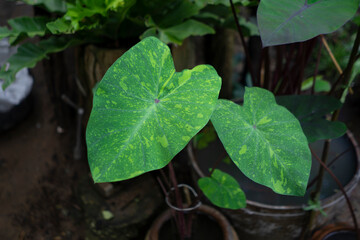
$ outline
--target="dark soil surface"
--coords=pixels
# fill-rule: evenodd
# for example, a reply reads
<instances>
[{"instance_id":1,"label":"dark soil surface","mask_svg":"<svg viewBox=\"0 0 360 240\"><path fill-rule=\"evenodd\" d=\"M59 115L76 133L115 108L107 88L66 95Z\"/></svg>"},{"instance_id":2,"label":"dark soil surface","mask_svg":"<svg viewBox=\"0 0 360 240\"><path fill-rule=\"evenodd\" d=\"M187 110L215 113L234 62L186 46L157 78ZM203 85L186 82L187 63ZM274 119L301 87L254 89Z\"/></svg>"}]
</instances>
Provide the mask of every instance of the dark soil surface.
<instances>
[{"instance_id":1,"label":"dark soil surface","mask_svg":"<svg viewBox=\"0 0 360 240\"><path fill-rule=\"evenodd\" d=\"M45 79L45 72L43 64L40 64L31 72L35 80L29 103L32 107L30 113L22 122L11 129L0 133L0 240L25 239L84 239L85 229L81 216L81 209L77 204L73 191L80 176L88 173L87 163L83 160L75 161L73 157L74 135L73 126L63 129L59 127L55 117L55 108L48 91ZM25 5L17 5L13 2L0 1L0 19L1 25L5 25L5 20L14 17L24 15L32 15L32 9Z\"/></svg>"},{"instance_id":2,"label":"dark soil surface","mask_svg":"<svg viewBox=\"0 0 360 240\"><path fill-rule=\"evenodd\" d=\"M74 161L73 156L74 137L73 129L63 129L64 133L59 133L57 123L54 117L54 108L49 96L43 77L41 64L34 71L35 83L32 95L33 109L29 116L21 123L14 128L0 134L0 239L57 239L83 239L79 237L84 235L84 227L76 219L79 214L80 208L74 200L72 188L76 185L78 175L87 174L88 168L85 161Z\"/></svg>"}]
</instances>

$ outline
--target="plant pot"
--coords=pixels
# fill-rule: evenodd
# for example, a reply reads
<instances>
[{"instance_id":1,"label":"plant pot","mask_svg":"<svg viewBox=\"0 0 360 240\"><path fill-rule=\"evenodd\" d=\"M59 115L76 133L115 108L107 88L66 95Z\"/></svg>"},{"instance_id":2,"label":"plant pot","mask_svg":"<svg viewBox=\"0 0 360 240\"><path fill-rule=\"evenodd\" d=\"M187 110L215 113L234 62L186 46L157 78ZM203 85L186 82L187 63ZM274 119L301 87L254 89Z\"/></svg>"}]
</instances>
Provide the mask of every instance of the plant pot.
<instances>
[{"instance_id":1,"label":"plant pot","mask_svg":"<svg viewBox=\"0 0 360 240\"><path fill-rule=\"evenodd\" d=\"M78 52L78 63L77 70L79 78L77 83L84 97L84 101L82 104L85 110L85 115L84 119L87 121L92 107L93 95L93 89L96 85L101 80L108 69L120 56L128 50L127 48L112 49L108 48L101 48L94 45L89 45L82 48L80 48Z\"/></svg>"},{"instance_id":2,"label":"plant pot","mask_svg":"<svg viewBox=\"0 0 360 240\"><path fill-rule=\"evenodd\" d=\"M240 238L256 240L273 239L295 239L300 236L302 229L308 218L309 212L304 210L307 205L310 193L312 188L309 189L304 197L299 197L287 196L276 194L266 187L255 183L242 174L232 162L229 164L222 162L216 167L228 173L237 179L247 198L247 207L239 210L223 210L229 217L238 233ZM360 177L360 170L359 149L357 144L351 133L348 134L331 142L331 148L329 154L329 163L338 155L346 150L330 168L340 180L349 195L356 186ZM323 209L327 214L327 217L318 214L316 221L313 228L326 224L332 218L347 208L344 198L341 192L336 190L337 186L330 176L326 173L324 178L321 195L321 205ZM201 150L196 152L197 159L190 145L188 151L197 178L205 176L203 173L213 166L217 156L225 158L226 153L219 140L208 145L208 150ZM323 143L320 141L310 145L317 154L321 155ZM313 160L312 167L312 171L309 182L311 182L318 171L319 166L315 159Z\"/></svg>"},{"instance_id":3,"label":"plant pot","mask_svg":"<svg viewBox=\"0 0 360 240\"><path fill-rule=\"evenodd\" d=\"M81 208L84 221L87 231L87 235L88 239L106 240L127 240L138 239L146 234L141 230L150 224L152 219L155 217L163 202L161 190L154 178L149 174L144 174L135 178L128 180L114 183L114 193L108 197L104 197L102 191L100 195L96 184L94 185L93 180L87 177L81 178L75 189L75 194L78 204Z\"/></svg>"},{"instance_id":4,"label":"plant pot","mask_svg":"<svg viewBox=\"0 0 360 240\"><path fill-rule=\"evenodd\" d=\"M349 226L345 224L330 224L320 229L313 234L312 239L313 240L357 240L357 235L355 230Z\"/></svg>"},{"instance_id":5,"label":"plant pot","mask_svg":"<svg viewBox=\"0 0 360 240\"><path fill-rule=\"evenodd\" d=\"M206 205L202 205L196 209L196 217L202 217L196 222L203 223L200 230L195 228L197 224L193 225L194 240L198 239L200 240L204 239L213 240L238 240L238 237L234 229L227 220L222 213L215 209ZM172 228L167 227L170 223L171 219L173 216L173 209L169 209L165 211L154 221L145 238L145 240L164 240L173 239L173 236L168 236L163 230ZM220 231L216 231L217 228Z\"/></svg>"}]
</instances>

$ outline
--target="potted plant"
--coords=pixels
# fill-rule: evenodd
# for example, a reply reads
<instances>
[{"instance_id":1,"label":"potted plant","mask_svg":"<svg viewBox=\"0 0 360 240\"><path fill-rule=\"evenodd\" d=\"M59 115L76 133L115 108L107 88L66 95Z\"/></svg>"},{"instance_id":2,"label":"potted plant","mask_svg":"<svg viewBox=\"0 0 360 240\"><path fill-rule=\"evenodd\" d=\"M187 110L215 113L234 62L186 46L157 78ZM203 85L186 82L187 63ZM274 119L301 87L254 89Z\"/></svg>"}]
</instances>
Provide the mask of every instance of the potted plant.
<instances>
[{"instance_id":1,"label":"potted plant","mask_svg":"<svg viewBox=\"0 0 360 240\"><path fill-rule=\"evenodd\" d=\"M314 47L314 39L304 43L301 42L321 34L331 32L343 24L354 15L358 7L358 1L348 1L346 7L342 6L343 2L301 1L293 5L286 1L270 1L262 0L259 5L257 15L260 34L263 42L263 46L280 45L272 49L267 48L263 49L261 62L262 66L258 73L250 70L252 83L256 86L264 87L277 94L299 94L304 86L304 70L310 55L309 51ZM255 239L255 235L263 229L268 229L258 239L273 238L293 239L301 234L301 228L307 220L301 206L297 207L290 207L285 204L279 204L271 209L270 204L263 204L265 200L263 192L257 192L262 201L248 201L248 208L239 211L245 214L231 218L238 222L238 229L242 229L249 234L247 237ZM286 107L299 119L310 144L319 139L326 139L335 138L343 135L346 129L345 125L339 122L325 120L324 116L334 111L333 120L337 119L338 110L342 104L337 100L328 96L300 95L276 97L277 103ZM351 55L344 72L342 72L339 78L327 92L343 101L347 93L347 90L354 78L355 74L352 70L356 60L356 53L359 46L356 39L352 48ZM328 19L324 22L317 17L333 7L337 9L343 19ZM351 137L353 143L352 150L355 155L354 178L347 187L350 192L357 183L360 173L355 171L358 157L356 150L357 145ZM320 80L316 77L318 62L314 68L314 77L310 79L312 88L309 92L314 93ZM319 188L323 185L319 182L312 207L316 213L319 208L318 199ZM330 141L326 140L323 161L327 159ZM339 201L343 198L341 193L337 193L333 200ZM316 24L307 26L311 21L316 16ZM271 65L270 56L276 57L276 61ZM300 42L296 45L281 45L285 43ZM283 232L275 227L275 223L279 223ZM209 154L203 162L209 162ZM272 224L272 229L264 227ZM289 219L279 217L288 215ZM297 225L290 223L297 220ZM211 153L216 154L218 148ZM216 160L221 161L225 156ZM228 152L232 160L234 157ZM340 80L342 86L338 87ZM248 184L252 181L242 182ZM313 228L315 223L311 221ZM207 167L213 165L208 163ZM271 195L277 199L275 194ZM328 163L332 164L329 158ZM295 59L290 58L295 55ZM247 178L243 175L242 179ZM239 31L241 36L241 27Z\"/></svg>"},{"instance_id":2,"label":"potted plant","mask_svg":"<svg viewBox=\"0 0 360 240\"><path fill-rule=\"evenodd\" d=\"M218 123L216 123L216 116L220 116L219 115L222 117L217 117L221 120L220 121L225 118L223 113L217 115L216 112L217 110L222 108L223 106L226 110L227 107L230 108L230 105L226 107L225 105L225 107L220 104L214 112L211 118L212 118L212 123L213 121L214 125L217 125ZM317 8L312 6L319 5L317 6L321 5L320 2L315 4L316 3L311 3L305 2L299 5L301 7L305 6L307 10L308 7L311 11L312 10ZM273 189L273 190L284 193L284 189L278 188L282 186L275 184L278 183L274 180L269 183L271 184L267 183L269 186L270 184ZM202 186L203 189L205 189L204 192L207 192L210 197L211 193L209 194L209 191L210 190L206 189L207 184L211 184L211 179L204 179L199 182L203 182L205 185ZM225 143L227 141L226 137L221 138L221 133L218 132L222 130L218 130L218 129L221 129L221 127L219 128L219 124L217 131L224 145L231 145L229 142ZM244 149L238 149L239 152L238 153L234 152L233 154L235 155L236 154L240 155L240 152L244 154L248 151L247 147L249 146L245 145L243 148ZM356 3L353 3L350 13L351 11L350 18L358 6L355 7ZM266 182L266 178L265 180L261 179L260 180L256 179L256 181L258 181L263 184ZM162 102L157 98L153 100L157 103ZM272 101L271 100L266 98L266 100L263 100L267 103ZM246 104L246 98L244 100L244 107L249 106L247 105ZM253 129L257 129L256 123L255 125L252 125ZM236 107L235 109L235 107L229 112L235 112ZM238 166L240 169L244 171L243 166ZM343 132L345 128L341 128L339 132ZM256 178L257 174L253 174L252 178L253 177ZM231 153L230 155L233 161L234 161L234 156L231 156ZM225 147L228 151L229 153L229 150L231 147L226 148L226 146ZM256 153L256 151L250 151L250 153ZM324 31L326 32L327 30L322 29L319 31ZM266 120L262 120L266 123L268 119L264 119ZM214 190L210 186L209 189L212 189L210 192ZM299 41L299 39L295 39L295 41ZM226 101L222 104L226 105ZM305 7L300 13L305 10ZM250 174L248 173L245 174L249 176ZM235 132L232 130L228 132ZM269 151L270 156L271 155L271 151ZM265 163L262 164L267 167ZM263 106L262 106L258 108L261 108L261 110ZM225 125L225 127L223 128L229 127ZM238 136L235 138L239 139ZM234 129L232 128L227 128L230 129ZM229 114L229 116L233 116L231 115ZM264 177L260 175L262 178ZM350 65L353 64L352 62ZM238 122L237 127L239 124ZM216 204L220 205L219 203ZM312 85L315 86L315 84ZM158 102L156 101L157 99L158 101ZM273 128L272 131L274 131ZM270 12L272 11L267 11ZM279 86L282 84L278 85ZM328 110L331 111L333 110ZM214 127L217 128L216 126ZM335 133L338 134L340 133ZM281 171L280 174L281 176ZM202 185L201 183L199 184ZM266 2L265 0L264 2ZM348 16L347 18L349 18ZM303 37L302 35L301 37ZM246 95L244 96L246 97ZM249 112L251 112L250 110ZM230 122L229 120L228 122ZM224 134L223 136L225 136ZM264 152L263 150L262 152ZM289 191L291 191L290 189ZM313 4L315 5L312 5ZM300 15L299 16L300 18ZM241 123L241 120L240 121ZM220 125L221 126L221 123ZM245 147L246 146L246 149ZM216 200L215 201L216 203Z\"/></svg>"},{"instance_id":3,"label":"potted plant","mask_svg":"<svg viewBox=\"0 0 360 240\"><path fill-rule=\"evenodd\" d=\"M175 72L169 48L154 37L145 39L133 47L111 66L98 86L94 98L94 104L87 128L87 141L89 162L94 182L108 182L129 179L146 172L162 168L170 161L211 118L219 136L231 135L230 142L224 142L230 152L240 156L251 154L247 162L243 157L240 165L250 178L282 194L301 195L305 192L310 169L310 153L305 136L297 119L287 110L277 104L272 93L260 88L246 88L244 107L227 100L218 100L221 82L219 77L211 66L203 65L179 73ZM233 209L245 207L245 195L233 178L219 170L214 169L211 177L201 179L202 190L215 205ZM278 123L282 123L281 128L287 127L287 131L273 141L267 138L267 125L276 132L276 127L280 128ZM277 141L290 143L288 148L278 148ZM274 174L269 176L265 170L271 168ZM228 131L237 125L237 131ZM233 143L231 139L244 139ZM261 148L262 152L254 151L254 148ZM253 156L259 161L249 161ZM293 153L289 154L287 149L293 149ZM255 157L258 153L263 159Z\"/></svg>"}]
</instances>

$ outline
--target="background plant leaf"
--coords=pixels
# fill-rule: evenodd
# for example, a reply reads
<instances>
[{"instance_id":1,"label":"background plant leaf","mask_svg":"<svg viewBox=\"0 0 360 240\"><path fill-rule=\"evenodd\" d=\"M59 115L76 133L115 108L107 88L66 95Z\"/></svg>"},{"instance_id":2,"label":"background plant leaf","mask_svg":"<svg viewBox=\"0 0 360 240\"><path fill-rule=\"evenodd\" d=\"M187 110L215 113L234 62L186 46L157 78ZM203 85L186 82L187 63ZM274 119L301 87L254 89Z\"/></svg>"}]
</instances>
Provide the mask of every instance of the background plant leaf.
<instances>
[{"instance_id":1,"label":"background plant leaf","mask_svg":"<svg viewBox=\"0 0 360 240\"><path fill-rule=\"evenodd\" d=\"M175 43L181 45L184 40L185 39L191 36L202 36L208 34L214 34L215 30L209 26L205 24L195 20L190 19L180 24L166 29L154 28L147 30L143 36L140 37L143 38L149 36L156 36L162 41L167 44L170 43ZM150 33L151 35L148 34Z\"/></svg>"},{"instance_id":2,"label":"background plant leaf","mask_svg":"<svg viewBox=\"0 0 360 240\"><path fill-rule=\"evenodd\" d=\"M204 177L199 179L198 182L199 187L203 192L208 199L215 205L222 208L234 209L238 209L246 207L246 198L244 193L241 189L237 181L233 177L228 174L217 169L216 168L210 177Z\"/></svg>"},{"instance_id":3,"label":"background plant leaf","mask_svg":"<svg viewBox=\"0 0 360 240\"><path fill-rule=\"evenodd\" d=\"M7 64L4 65L0 71L0 79L4 81L3 88L4 89L8 86L15 80L15 76L17 72L26 67L31 68L35 66L37 62L47 57L49 53L54 53L62 51L70 46L78 44L82 41L78 40L80 39L63 37L58 38L52 37L45 40L40 41L38 44L26 43L20 46L17 50L17 52L8 59Z\"/></svg>"},{"instance_id":4,"label":"background plant leaf","mask_svg":"<svg viewBox=\"0 0 360 240\"><path fill-rule=\"evenodd\" d=\"M258 25L263 45L263 47L282 44L305 41L321 34L325 34L333 32L343 25L354 16L359 6L359 0L321 0L309 2L306 0L261 0L258 8L257 15Z\"/></svg>"},{"instance_id":5,"label":"background plant leaf","mask_svg":"<svg viewBox=\"0 0 360 240\"><path fill-rule=\"evenodd\" d=\"M55 12L62 13L66 12L66 1L64 0L20 0L30 5L32 5L39 6L44 8L48 11L51 12Z\"/></svg>"},{"instance_id":6,"label":"background plant leaf","mask_svg":"<svg viewBox=\"0 0 360 240\"><path fill-rule=\"evenodd\" d=\"M44 17L21 17L17 18L11 19L8 22L11 27L11 30L6 30L6 27L2 27L2 30L0 30L0 39L4 38L5 37L9 37L9 43L13 45L17 44L23 40L28 37L43 36L45 35L47 29L46 27L46 23L48 19Z\"/></svg>"},{"instance_id":7,"label":"background plant leaf","mask_svg":"<svg viewBox=\"0 0 360 240\"><path fill-rule=\"evenodd\" d=\"M136 17L143 17L149 15L160 28L165 29L182 23L191 17L199 13L200 9L204 6L199 5L198 1L188 0L166 0L168 1L160 0L154 0L150 1L146 0L138 0L134 6L129 12L129 16Z\"/></svg>"},{"instance_id":8,"label":"background plant leaf","mask_svg":"<svg viewBox=\"0 0 360 240\"><path fill-rule=\"evenodd\" d=\"M196 2L201 5L204 6L211 4L212 5L217 5L221 4L226 6L229 7L230 7L230 1L228 0L197 0ZM239 3L246 2L243 0L233 0L233 2L234 4Z\"/></svg>"},{"instance_id":9,"label":"background plant leaf","mask_svg":"<svg viewBox=\"0 0 360 240\"><path fill-rule=\"evenodd\" d=\"M12 31L6 27L0 27L0 40L6 37L9 37L11 35Z\"/></svg>"},{"instance_id":10,"label":"background plant leaf","mask_svg":"<svg viewBox=\"0 0 360 240\"><path fill-rule=\"evenodd\" d=\"M71 23L71 21L69 21L63 18L59 18L54 21L47 23L46 25L49 30L52 34L70 34L75 32L75 30Z\"/></svg>"},{"instance_id":11,"label":"background plant leaf","mask_svg":"<svg viewBox=\"0 0 360 240\"><path fill-rule=\"evenodd\" d=\"M125 7L124 6L128 0L105 0L104 2L106 6L106 9L109 10L115 10L115 11L119 8Z\"/></svg>"},{"instance_id":12,"label":"background plant leaf","mask_svg":"<svg viewBox=\"0 0 360 240\"><path fill-rule=\"evenodd\" d=\"M311 156L306 138L297 119L285 108L276 104L275 99L272 93L264 89L254 87L250 88L246 87L243 107L227 100L219 100L219 103L212 116L211 120L220 139L230 157L239 169L248 177L254 181L270 188L277 193L281 194L301 196L305 193L311 165Z\"/></svg>"},{"instance_id":13,"label":"background plant leaf","mask_svg":"<svg viewBox=\"0 0 360 240\"><path fill-rule=\"evenodd\" d=\"M339 100L328 96L308 95L290 95L288 96L280 96L276 97L277 103L285 107L296 116L299 120L301 124L303 130L307 138L309 143L314 142L318 140L325 139L329 139L336 138L341 136L345 133L347 129L345 124L341 122L337 121L332 122L325 119L326 115L336 110L341 108L342 104Z\"/></svg>"},{"instance_id":14,"label":"background plant leaf","mask_svg":"<svg viewBox=\"0 0 360 240\"><path fill-rule=\"evenodd\" d=\"M322 76L321 75L317 75L319 76L316 76L315 83L314 91L317 92L326 92L330 91L331 87L331 85L328 81L324 80ZM313 85L313 77L309 77L311 78L307 78L304 82L303 80L301 87L301 91L305 91L311 89Z\"/></svg>"},{"instance_id":15,"label":"background plant leaf","mask_svg":"<svg viewBox=\"0 0 360 240\"><path fill-rule=\"evenodd\" d=\"M67 3L67 10L64 16L53 21L47 24L48 29L54 34L70 34L82 30L91 30L97 28L103 28L109 30L111 35L116 35L120 24L121 24L125 17L125 15L137 0L118 0L96 1L76 1ZM107 32L103 34L109 35Z\"/></svg>"},{"instance_id":16,"label":"background plant leaf","mask_svg":"<svg viewBox=\"0 0 360 240\"><path fill-rule=\"evenodd\" d=\"M214 69L207 65L201 65L189 70L185 70L181 72L175 72L173 61L168 47L158 39L150 37L143 40L129 50L111 66L98 86L94 98L93 109L87 126L86 137L89 163L93 178L95 182L105 182L118 181L131 178L146 172L164 167L179 151L183 149L192 137L206 125L216 104L221 84L221 80Z\"/></svg>"},{"instance_id":17,"label":"background plant leaf","mask_svg":"<svg viewBox=\"0 0 360 240\"><path fill-rule=\"evenodd\" d=\"M198 134L194 136L193 140L193 144L196 149L203 149L207 147L210 143L215 141L217 138L217 136L214 128L210 125L203 128Z\"/></svg>"}]
</instances>

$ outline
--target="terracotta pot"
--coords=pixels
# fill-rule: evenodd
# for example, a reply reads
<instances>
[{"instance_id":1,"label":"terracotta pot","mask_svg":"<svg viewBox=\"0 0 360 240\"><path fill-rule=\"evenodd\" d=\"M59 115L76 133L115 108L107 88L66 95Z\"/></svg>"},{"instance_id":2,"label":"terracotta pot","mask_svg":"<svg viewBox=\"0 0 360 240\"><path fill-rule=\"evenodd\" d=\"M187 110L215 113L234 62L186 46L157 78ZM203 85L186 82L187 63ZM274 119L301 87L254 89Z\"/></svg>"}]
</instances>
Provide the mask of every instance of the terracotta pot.
<instances>
[{"instance_id":1,"label":"terracotta pot","mask_svg":"<svg viewBox=\"0 0 360 240\"><path fill-rule=\"evenodd\" d=\"M312 240L357 240L357 235L355 230L351 227L346 224L340 224L331 224L324 227L315 232L312 237Z\"/></svg>"},{"instance_id":2,"label":"terracotta pot","mask_svg":"<svg viewBox=\"0 0 360 240\"><path fill-rule=\"evenodd\" d=\"M208 216L212 219L216 221L216 222L222 230L223 240L238 240L238 237L234 229L230 224L226 218L225 219L224 215L217 210L209 206L203 205L201 205L196 211L195 213L200 214L198 213L204 214ZM145 238L145 240L163 240L163 239L159 239L160 232L162 228L168 220L169 222L172 217L173 217L173 209L169 209L164 212L154 221ZM222 240L220 239L215 239L218 240Z\"/></svg>"},{"instance_id":3,"label":"terracotta pot","mask_svg":"<svg viewBox=\"0 0 360 240\"><path fill-rule=\"evenodd\" d=\"M240 238L245 239L260 240L273 239L292 240L299 237L304 226L308 219L309 212L304 210L308 202L307 198L286 196L275 194L269 189L253 182L241 173L235 165L221 163L216 167L228 173L238 180L247 197L247 208L236 210L230 210L222 209L232 222ZM335 163L342 163L337 166L332 166L331 170L341 172L341 164L343 164L343 159L347 154L351 164L346 168L353 173L344 173L346 179L342 182L345 187L346 192L350 195L359 182L360 176L359 165L360 167L360 154L358 145L350 132L346 136L332 141L332 144L339 144L330 150L330 156L336 156L350 147L352 148ZM216 157L225 157L226 153L219 141L208 146L208 150L201 150L196 153L196 158L191 146L188 147L188 151L195 174L195 179L205 176L204 172L213 166ZM323 210L327 213L327 217L318 214L315 224L312 229L326 224L330 219L339 214L347 208L344 197L340 191L334 193L333 188L325 186L328 182L324 181L323 188L327 195L321 201ZM315 159L313 162L312 171L316 172ZM201 152L212 151L205 155ZM327 180L332 181L329 175ZM321 141L318 145L322 146ZM336 147L338 152L334 151ZM321 147L319 150L321 154Z\"/></svg>"}]
</instances>

